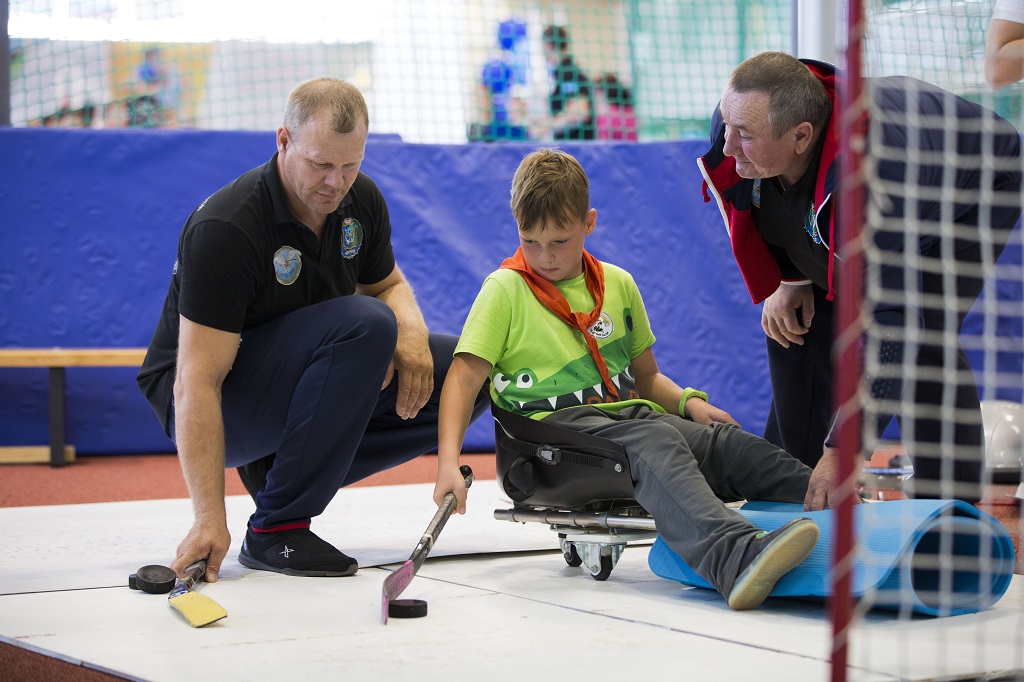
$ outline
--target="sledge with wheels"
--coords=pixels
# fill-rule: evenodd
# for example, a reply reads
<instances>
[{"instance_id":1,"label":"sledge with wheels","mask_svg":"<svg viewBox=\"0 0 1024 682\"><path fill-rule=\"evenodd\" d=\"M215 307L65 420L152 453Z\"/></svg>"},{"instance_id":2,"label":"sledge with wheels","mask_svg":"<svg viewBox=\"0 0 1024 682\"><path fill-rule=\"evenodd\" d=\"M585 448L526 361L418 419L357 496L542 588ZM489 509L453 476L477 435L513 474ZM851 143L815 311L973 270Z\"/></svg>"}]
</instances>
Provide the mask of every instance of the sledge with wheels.
<instances>
[{"instance_id":1,"label":"sledge with wheels","mask_svg":"<svg viewBox=\"0 0 1024 682\"><path fill-rule=\"evenodd\" d=\"M511 522L535 522L547 524L557 533L564 559L570 567L585 565L595 580L603 581L608 578L628 543L652 539L658 536L654 520L633 498L633 486L628 459L621 445L613 441L535 420L492 406L495 428L497 479L503 491L513 502L513 509L495 509L494 518Z\"/></svg>"}]
</instances>

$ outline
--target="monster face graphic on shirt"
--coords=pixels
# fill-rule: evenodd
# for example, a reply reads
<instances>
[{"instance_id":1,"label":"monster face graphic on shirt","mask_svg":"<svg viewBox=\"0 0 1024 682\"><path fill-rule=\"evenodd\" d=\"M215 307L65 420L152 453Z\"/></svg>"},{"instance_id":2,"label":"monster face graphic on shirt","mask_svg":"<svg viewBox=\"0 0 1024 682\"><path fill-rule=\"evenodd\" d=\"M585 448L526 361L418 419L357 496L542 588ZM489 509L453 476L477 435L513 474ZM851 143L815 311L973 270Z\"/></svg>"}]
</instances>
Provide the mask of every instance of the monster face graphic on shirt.
<instances>
[{"instance_id":1,"label":"monster face graphic on shirt","mask_svg":"<svg viewBox=\"0 0 1024 682\"><path fill-rule=\"evenodd\" d=\"M615 401L605 390L598 369L589 355L584 355L567 364L550 376L540 378L532 368L523 368L511 373L499 371L493 372L491 377L493 392L500 407L520 413L548 412L569 407L608 403ZM612 381L617 387L620 401L639 398L629 360L629 344L632 340L625 337L600 347L607 362Z\"/></svg>"}]
</instances>

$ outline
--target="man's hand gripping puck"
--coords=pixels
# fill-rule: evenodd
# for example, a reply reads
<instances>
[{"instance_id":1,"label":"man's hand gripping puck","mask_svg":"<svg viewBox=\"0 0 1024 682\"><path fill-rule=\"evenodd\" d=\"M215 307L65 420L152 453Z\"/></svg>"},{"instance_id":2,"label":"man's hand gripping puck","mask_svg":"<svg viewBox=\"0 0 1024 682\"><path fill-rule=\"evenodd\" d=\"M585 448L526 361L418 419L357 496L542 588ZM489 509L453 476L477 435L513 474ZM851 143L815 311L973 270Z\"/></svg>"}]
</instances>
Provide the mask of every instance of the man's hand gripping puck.
<instances>
[{"instance_id":1,"label":"man's hand gripping puck","mask_svg":"<svg viewBox=\"0 0 1024 682\"><path fill-rule=\"evenodd\" d=\"M130 575L128 580L130 588L153 594L165 594L170 592L175 585L176 577L175 572L168 567L160 565L148 565L140 568L137 572Z\"/></svg>"}]
</instances>

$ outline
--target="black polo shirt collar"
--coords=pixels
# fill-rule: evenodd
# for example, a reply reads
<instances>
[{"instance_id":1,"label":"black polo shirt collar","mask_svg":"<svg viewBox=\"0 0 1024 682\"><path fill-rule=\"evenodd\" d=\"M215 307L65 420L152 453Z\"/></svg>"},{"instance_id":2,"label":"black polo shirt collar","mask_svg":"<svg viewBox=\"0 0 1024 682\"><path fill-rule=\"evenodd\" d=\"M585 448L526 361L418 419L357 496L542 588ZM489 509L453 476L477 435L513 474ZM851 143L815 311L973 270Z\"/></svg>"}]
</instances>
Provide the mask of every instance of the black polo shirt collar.
<instances>
[{"instance_id":1,"label":"black polo shirt collar","mask_svg":"<svg viewBox=\"0 0 1024 682\"><path fill-rule=\"evenodd\" d=\"M775 178L761 182L755 217L759 233L767 244L777 247L785 253L785 257L776 256L784 280L809 279L822 288L827 288L829 251L818 231L817 222L819 207L814 205L814 201L817 173L820 163L821 146L819 141L813 151L812 160L805 172L793 185L783 191ZM826 215L824 223L828 225Z\"/></svg>"},{"instance_id":2,"label":"black polo shirt collar","mask_svg":"<svg viewBox=\"0 0 1024 682\"><path fill-rule=\"evenodd\" d=\"M279 225L290 224L305 225L296 218L290 209L278 170L277 161L279 155L276 151L271 160L263 167L262 176L273 206L275 223ZM328 226L339 218L340 213L352 203L351 193L347 192L336 210L328 219Z\"/></svg>"}]
</instances>

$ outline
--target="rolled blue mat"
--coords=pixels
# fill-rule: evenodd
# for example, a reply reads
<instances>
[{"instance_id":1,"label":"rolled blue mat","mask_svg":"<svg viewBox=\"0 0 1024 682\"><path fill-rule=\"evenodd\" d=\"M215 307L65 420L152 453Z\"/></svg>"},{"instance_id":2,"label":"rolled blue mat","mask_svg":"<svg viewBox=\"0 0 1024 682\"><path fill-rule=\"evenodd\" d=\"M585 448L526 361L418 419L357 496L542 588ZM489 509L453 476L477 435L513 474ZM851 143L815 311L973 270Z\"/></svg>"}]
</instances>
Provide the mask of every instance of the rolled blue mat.
<instances>
[{"instance_id":1,"label":"rolled blue mat","mask_svg":"<svg viewBox=\"0 0 1024 682\"><path fill-rule=\"evenodd\" d=\"M856 544L852 578L852 593L865 606L937 616L957 615L978 612L995 604L1008 589L1014 569L1014 550L1010 534L996 519L966 502L945 500L900 500L856 505L854 516ZM777 583L770 597L824 598L831 593L830 567L835 539L835 511L804 512L798 504L751 502L737 510L759 529L773 531L796 517L811 517L820 528L820 541L807 559ZM656 575L694 587L712 588L659 538L649 552L649 566Z\"/></svg>"}]
</instances>

